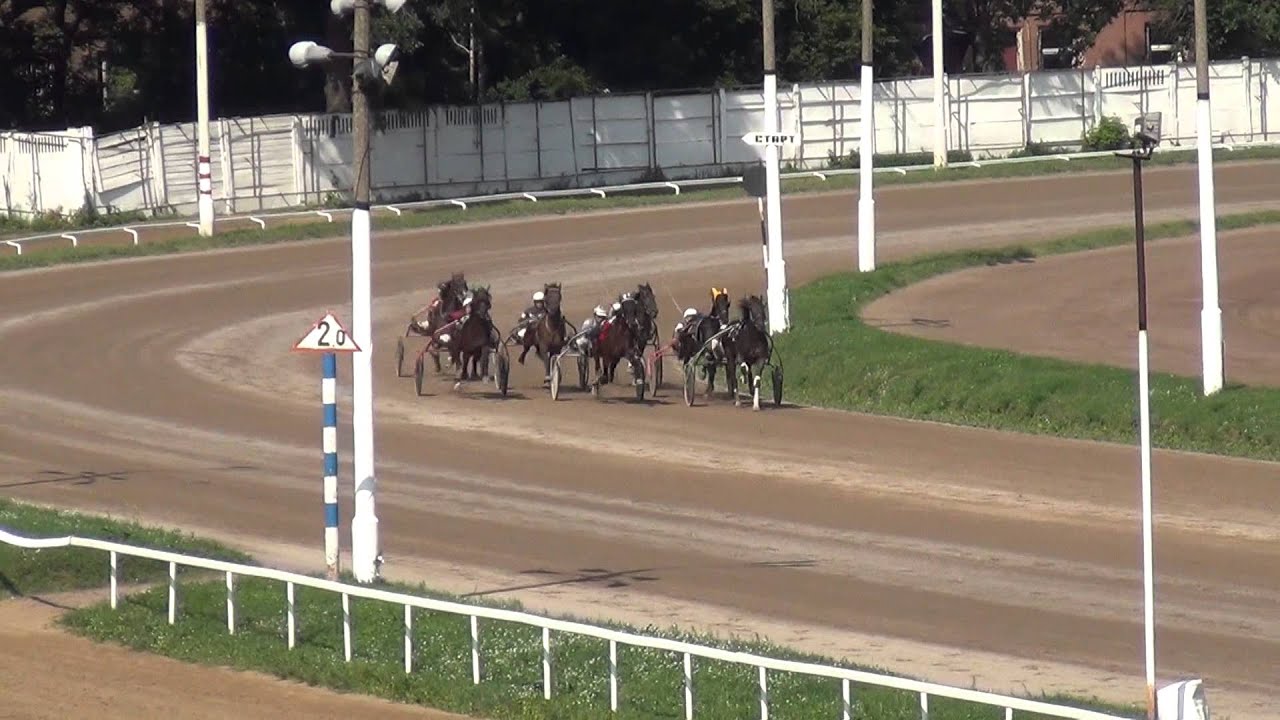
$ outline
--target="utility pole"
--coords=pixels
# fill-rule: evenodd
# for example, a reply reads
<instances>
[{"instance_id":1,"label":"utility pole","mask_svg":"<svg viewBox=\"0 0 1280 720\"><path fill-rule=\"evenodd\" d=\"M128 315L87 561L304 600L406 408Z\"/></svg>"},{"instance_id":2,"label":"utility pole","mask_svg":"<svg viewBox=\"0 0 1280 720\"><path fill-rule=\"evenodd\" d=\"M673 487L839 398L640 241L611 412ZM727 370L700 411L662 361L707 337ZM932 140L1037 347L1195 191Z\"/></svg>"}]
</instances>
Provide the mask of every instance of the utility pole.
<instances>
[{"instance_id":1,"label":"utility pole","mask_svg":"<svg viewBox=\"0 0 1280 720\"><path fill-rule=\"evenodd\" d=\"M1201 322L1203 391L1206 396L1219 392L1224 384L1224 346L1221 308L1219 304L1219 279L1217 255L1216 212L1212 147L1212 119L1211 114L1206 0L1194 0L1194 11L1197 100L1197 130L1199 209L1201 250L1202 300Z\"/></svg>"},{"instance_id":2,"label":"utility pole","mask_svg":"<svg viewBox=\"0 0 1280 720\"><path fill-rule=\"evenodd\" d=\"M197 132L198 151L197 164L198 214L198 234L207 238L213 234L214 209L213 204L210 153L209 121L208 50L207 43L206 0L195 0L196 42Z\"/></svg>"},{"instance_id":3,"label":"utility pole","mask_svg":"<svg viewBox=\"0 0 1280 720\"><path fill-rule=\"evenodd\" d=\"M779 154L782 148L777 145L768 145L765 150L766 166L766 205L768 236L767 295L770 333L785 332L789 326L789 313L783 252L780 195ZM765 122L765 133L774 134L779 133L779 120L775 58L774 0L762 0L763 52Z\"/></svg>"},{"instance_id":4,"label":"utility pole","mask_svg":"<svg viewBox=\"0 0 1280 720\"><path fill-rule=\"evenodd\" d=\"M374 467L372 372L371 281L370 160L370 123L367 94L359 78L352 83L354 153L354 207L352 217L352 292L353 334L360 348L353 356L353 426L354 510L352 524L352 568L358 582L371 582L376 578L379 554L379 535L375 504L376 482ZM356 0L354 4L354 27L353 48L356 65L369 59L371 39L369 0Z\"/></svg>"},{"instance_id":5,"label":"utility pole","mask_svg":"<svg viewBox=\"0 0 1280 720\"><path fill-rule=\"evenodd\" d=\"M873 192L873 171L875 147L873 57L872 52L873 16L872 0L862 0L860 104L860 148L859 152L860 184L858 211L858 263L860 272L869 272L875 269L875 216Z\"/></svg>"},{"instance_id":6,"label":"utility pole","mask_svg":"<svg viewBox=\"0 0 1280 720\"><path fill-rule=\"evenodd\" d=\"M943 56L944 56L942 9L942 0L932 0L932 58L935 120L934 135L934 167L943 167L947 165L947 121L945 104Z\"/></svg>"}]
</instances>

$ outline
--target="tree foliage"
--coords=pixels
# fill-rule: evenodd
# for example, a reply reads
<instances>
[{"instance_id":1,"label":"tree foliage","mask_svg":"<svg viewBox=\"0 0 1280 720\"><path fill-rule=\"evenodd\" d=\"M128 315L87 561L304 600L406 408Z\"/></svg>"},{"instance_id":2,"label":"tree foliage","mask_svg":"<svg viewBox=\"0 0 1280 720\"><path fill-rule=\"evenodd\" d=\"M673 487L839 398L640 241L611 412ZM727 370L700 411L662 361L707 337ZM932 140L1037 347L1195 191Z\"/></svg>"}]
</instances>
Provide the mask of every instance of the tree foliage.
<instances>
[{"instance_id":1,"label":"tree foliage","mask_svg":"<svg viewBox=\"0 0 1280 720\"><path fill-rule=\"evenodd\" d=\"M498 100L552 99L607 89L616 92L759 85L762 68L761 0L650 0L644 3L589 0L410 0L397 15L375 7L373 45L393 41L403 53L395 85L377 98L381 105L399 107ZM0 127L59 128L88 123L103 129L131 126L143 120L189 121L194 113L194 20L191 0L0 0ZM350 51L352 19L334 17L322 0L208 0L211 98L216 116L321 110L344 111L350 108L350 62L336 62L327 70L297 70L286 60L287 47L296 40L314 40L340 51ZM948 71L1000 70L1017 24L1029 16L1050 20L1084 46L1119 11L1121 0L944 0ZM776 0L777 66L785 82L858 78L861 49L861 2L857 0ZM930 3L874 0L874 60L877 77L929 73ZM1245 18L1257 27L1278 14L1273 3L1255 3ZM1248 24L1230 21L1219 11L1220 34L1241 44ZM1243 0L1223 0L1223 6L1250 6ZM1187 0L1152 0L1172 7Z\"/></svg>"},{"instance_id":2,"label":"tree foliage","mask_svg":"<svg viewBox=\"0 0 1280 720\"><path fill-rule=\"evenodd\" d=\"M1274 56L1280 48L1280 3L1275 0L1214 0L1206 5L1206 33L1210 60L1245 57ZM1195 61L1194 0L1147 0L1146 7L1159 13L1154 30L1172 43L1188 62Z\"/></svg>"}]
</instances>

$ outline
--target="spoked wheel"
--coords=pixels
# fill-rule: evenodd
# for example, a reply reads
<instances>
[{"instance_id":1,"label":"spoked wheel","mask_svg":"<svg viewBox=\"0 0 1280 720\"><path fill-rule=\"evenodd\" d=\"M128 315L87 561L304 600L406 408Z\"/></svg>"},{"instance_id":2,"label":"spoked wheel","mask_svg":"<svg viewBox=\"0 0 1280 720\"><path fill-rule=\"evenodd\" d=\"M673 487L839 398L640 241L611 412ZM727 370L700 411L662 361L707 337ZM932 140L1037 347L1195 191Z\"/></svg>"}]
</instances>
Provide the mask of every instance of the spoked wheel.
<instances>
[{"instance_id":1,"label":"spoked wheel","mask_svg":"<svg viewBox=\"0 0 1280 720\"><path fill-rule=\"evenodd\" d=\"M397 341L396 356L396 363L397 377L404 377L403 368L403 362L405 351L404 337L400 337Z\"/></svg>"},{"instance_id":2,"label":"spoked wheel","mask_svg":"<svg viewBox=\"0 0 1280 720\"><path fill-rule=\"evenodd\" d=\"M553 357L551 362L550 381L550 394L553 401L558 400L562 380L561 373L560 357Z\"/></svg>"},{"instance_id":3,"label":"spoked wheel","mask_svg":"<svg viewBox=\"0 0 1280 720\"><path fill-rule=\"evenodd\" d=\"M425 363L423 355L419 355L415 362L414 376L415 382L415 388L417 396L422 396L423 384L425 369Z\"/></svg>"},{"instance_id":4,"label":"spoked wheel","mask_svg":"<svg viewBox=\"0 0 1280 720\"><path fill-rule=\"evenodd\" d=\"M696 384L697 366L693 363L684 363L684 375L683 392L686 405L692 407L694 403L696 394Z\"/></svg>"},{"instance_id":5,"label":"spoked wheel","mask_svg":"<svg viewBox=\"0 0 1280 720\"><path fill-rule=\"evenodd\" d=\"M654 389L655 393L661 387L663 380L663 356L659 355L655 358L653 372ZM655 350L657 347L657 343L655 342Z\"/></svg>"}]
</instances>

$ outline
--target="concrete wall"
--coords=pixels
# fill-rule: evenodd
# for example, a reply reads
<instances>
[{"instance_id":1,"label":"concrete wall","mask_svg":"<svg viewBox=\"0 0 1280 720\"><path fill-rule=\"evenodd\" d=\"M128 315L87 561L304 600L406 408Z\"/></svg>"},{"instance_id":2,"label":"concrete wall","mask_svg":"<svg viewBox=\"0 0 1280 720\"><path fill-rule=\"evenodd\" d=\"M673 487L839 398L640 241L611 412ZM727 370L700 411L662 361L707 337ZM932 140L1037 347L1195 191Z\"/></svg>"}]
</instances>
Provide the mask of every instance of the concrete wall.
<instances>
[{"instance_id":1,"label":"concrete wall","mask_svg":"<svg viewBox=\"0 0 1280 720\"><path fill-rule=\"evenodd\" d=\"M676 94L612 94L561 101L432 108L421 112L382 113L372 138L372 188L378 202L628 183L662 174L671 179L733 174L762 156L740 137L763 127L763 96L759 89ZM946 77L947 147L981 157L1002 156L1031 142L1071 146L1103 116L1117 115L1128 124L1139 112L1162 111L1167 145L1195 144L1195 67L1161 66ZM88 197L102 209L195 212L196 141L193 123L170 125L154 124L94 138L87 128L58 133L0 133L0 169L4 169L0 212L75 212ZM352 184L351 116L318 114L216 119L211 125L213 190L220 212L246 212L333 200ZM784 166L817 169L859 147L861 87L857 83L835 81L782 87L779 99L782 131L796 133L802 142L783 150ZM1280 59L1215 62L1210 68L1215 139L1228 142L1280 141ZM875 84L877 153L932 153L934 118L932 80L924 77Z\"/></svg>"}]
</instances>

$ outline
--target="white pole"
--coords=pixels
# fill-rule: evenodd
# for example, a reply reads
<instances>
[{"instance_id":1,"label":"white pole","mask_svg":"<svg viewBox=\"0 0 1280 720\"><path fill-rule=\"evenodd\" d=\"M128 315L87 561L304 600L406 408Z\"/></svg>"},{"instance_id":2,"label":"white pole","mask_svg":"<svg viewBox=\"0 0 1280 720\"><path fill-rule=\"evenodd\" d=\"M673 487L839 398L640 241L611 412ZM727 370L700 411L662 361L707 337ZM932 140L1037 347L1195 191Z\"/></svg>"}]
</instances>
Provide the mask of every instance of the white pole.
<instances>
[{"instance_id":1,"label":"white pole","mask_svg":"<svg viewBox=\"0 0 1280 720\"><path fill-rule=\"evenodd\" d=\"M766 198L768 238L767 296L770 333L785 332L789 326L789 315L783 247L779 168L781 145L766 145ZM776 134L779 130L779 117L777 95L777 80L774 62L774 33L773 0L763 0L765 133Z\"/></svg>"},{"instance_id":2,"label":"white pole","mask_svg":"<svg viewBox=\"0 0 1280 720\"><path fill-rule=\"evenodd\" d=\"M199 216L198 231L200 236L207 237L213 235L213 205L210 154L208 64L207 31L205 12L205 0L196 0L196 63L198 152L197 163L198 211Z\"/></svg>"},{"instance_id":3,"label":"white pole","mask_svg":"<svg viewBox=\"0 0 1280 720\"><path fill-rule=\"evenodd\" d=\"M935 167L943 167L947 165L947 122L944 98L943 58L944 52L943 41L942 0L932 0L932 55L935 122L933 150Z\"/></svg>"},{"instance_id":4,"label":"white pole","mask_svg":"<svg viewBox=\"0 0 1280 720\"><path fill-rule=\"evenodd\" d=\"M1203 391L1206 396L1218 392L1224 385L1223 331L1219 295L1216 231L1216 212L1212 148L1212 128L1205 0L1195 0L1195 15L1197 86L1197 130L1199 210L1201 250L1202 294L1201 322Z\"/></svg>"},{"instance_id":5,"label":"white pole","mask_svg":"<svg viewBox=\"0 0 1280 720\"><path fill-rule=\"evenodd\" d=\"M1140 415L1142 504L1143 522L1142 535L1143 547L1144 603L1144 641L1147 691L1149 698L1154 696L1155 688L1154 626L1153 552L1151 459L1149 366L1147 332L1143 328L1139 333Z\"/></svg>"},{"instance_id":6,"label":"white pole","mask_svg":"<svg viewBox=\"0 0 1280 720\"><path fill-rule=\"evenodd\" d=\"M371 582L377 577L378 541L378 521L375 508L376 481L374 470L372 375L371 351L372 347L371 314L370 219L367 203L357 203L352 219L352 295L353 317L352 335L361 349L353 354L353 431L354 509L352 524L352 571L358 582Z\"/></svg>"},{"instance_id":7,"label":"white pole","mask_svg":"<svg viewBox=\"0 0 1280 720\"><path fill-rule=\"evenodd\" d=\"M875 216L873 190L873 171L875 148L874 103L874 88L871 39L872 27L871 0L862 0L862 60L860 84L860 147L859 151L860 183L858 210L858 263L860 272L869 272L875 269Z\"/></svg>"},{"instance_id":8,"label":"white pole","mask_svg":"<svg viewBox=\"0 0 1280 720\"><path fill-rule=\"evenodd\" d=\"M352 570L358 582L372 582L377 578L379 561L378 522L375 506L376 485L374 455L374 429L372 383L371 261L370 236L370 130L368 97L357 80L352 87L355 178L355 200L352 218L352 306L353 318L352 337L361 349L353 355L353 430L354 508L352 524ZM369 0L357 0L355 5L353 44L358 60L368 57L371 34Z\"/></svg>"}]
</instances>

